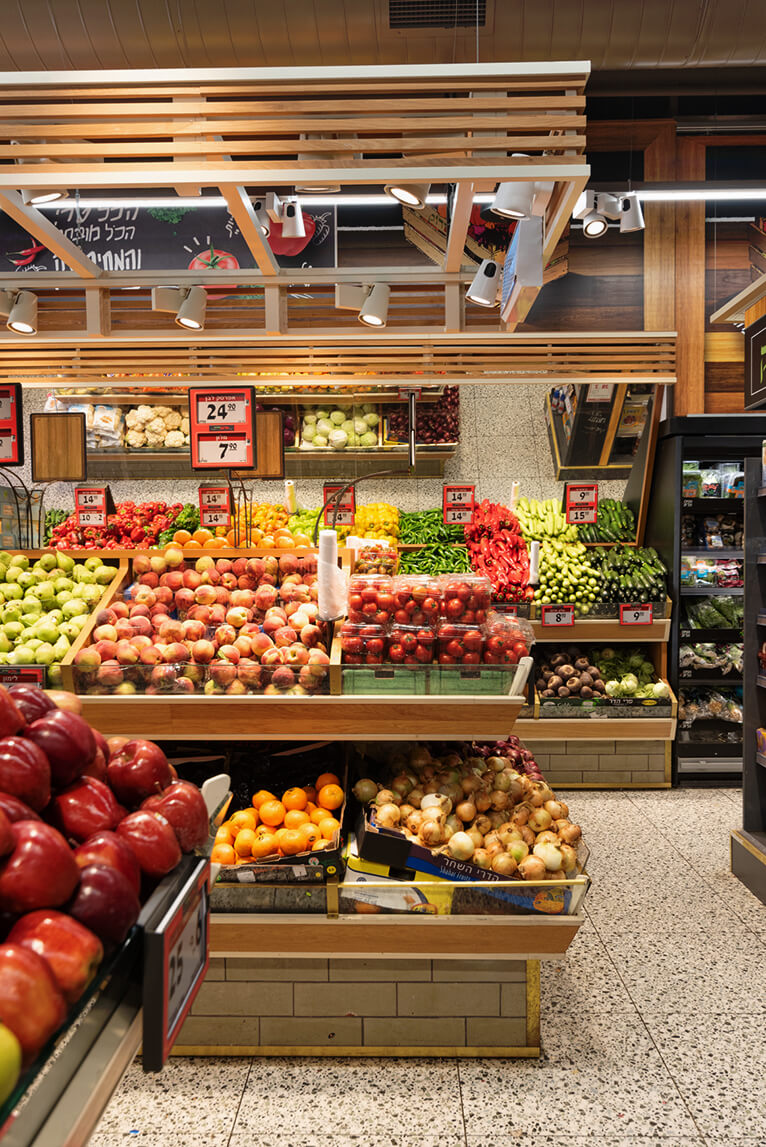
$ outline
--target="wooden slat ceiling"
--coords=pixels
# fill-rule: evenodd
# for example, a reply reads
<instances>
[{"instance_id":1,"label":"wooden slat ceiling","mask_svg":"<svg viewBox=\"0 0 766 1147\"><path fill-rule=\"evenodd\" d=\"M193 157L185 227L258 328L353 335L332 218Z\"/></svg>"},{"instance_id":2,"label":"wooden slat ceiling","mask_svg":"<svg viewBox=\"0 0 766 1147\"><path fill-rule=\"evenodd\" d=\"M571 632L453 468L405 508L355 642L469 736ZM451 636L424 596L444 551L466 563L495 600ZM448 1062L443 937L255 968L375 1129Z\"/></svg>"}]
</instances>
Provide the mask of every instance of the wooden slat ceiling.
<instances>
[{"instance_id":1,"label":"wooden slat ceiling","mask_svg":"<svg viewBox=\"0 0 766 1147\"><path fill-rule=\"evenodd\" d=\"M215 0L209 3L187 0L159 3L155 0L3 0L0 33L0 69L139 68L258 66L445 64L477 58L475 27L390 27L388 0ZM486 22L479 28L478 49L481 60L591 59L594 69L720 67L751 65L766 62L766 34L760 0L550 0L486 0Z\"/></svg>"},{"instance_id":2,"label":"wooden slat ceiling","mask_svg":"<svg viewBox=\"0 0 766 1147\"><path fill-rule=\"evenodd\" d=\"M340 384L456 382L602 381L617 382L641 381L668 384L675 383L675 334L643 332L615 334L462 335L433 337L386 334L373 341L367 336L338 336L331 340L291 336L267 343L237 343L234 335L213 345L191 346L168 339L78 343L75 335L56 346L33 342L5 344L0 359L0 380L22 380L34 386L68 385L81 380L114 387L135 380L172 380L174 385L199 379L224 380L241 377L304 383L333 381Z\"/></svg>"}]
</instances>

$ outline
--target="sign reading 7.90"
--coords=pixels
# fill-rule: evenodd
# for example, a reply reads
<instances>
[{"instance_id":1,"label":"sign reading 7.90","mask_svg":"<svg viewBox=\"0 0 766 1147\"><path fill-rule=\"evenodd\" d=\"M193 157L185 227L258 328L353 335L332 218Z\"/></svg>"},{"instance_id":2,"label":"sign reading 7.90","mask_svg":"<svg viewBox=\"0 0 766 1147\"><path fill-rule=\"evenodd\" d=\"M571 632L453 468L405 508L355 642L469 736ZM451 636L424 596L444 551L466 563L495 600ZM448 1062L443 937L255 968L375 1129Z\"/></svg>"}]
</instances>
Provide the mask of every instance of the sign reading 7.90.
<instances>
[{"instance_id":1,"label":"sign reading 7.90","mask_svg":"<svg viewBox=\"0 0 766 1147\"><path fill-rule=\"evenodd\" d=\"M255 392L253 387L189 388L190 432L192 467L199 470L209 469L254 468L256 464Z\"/></svg>"}]
</instances>

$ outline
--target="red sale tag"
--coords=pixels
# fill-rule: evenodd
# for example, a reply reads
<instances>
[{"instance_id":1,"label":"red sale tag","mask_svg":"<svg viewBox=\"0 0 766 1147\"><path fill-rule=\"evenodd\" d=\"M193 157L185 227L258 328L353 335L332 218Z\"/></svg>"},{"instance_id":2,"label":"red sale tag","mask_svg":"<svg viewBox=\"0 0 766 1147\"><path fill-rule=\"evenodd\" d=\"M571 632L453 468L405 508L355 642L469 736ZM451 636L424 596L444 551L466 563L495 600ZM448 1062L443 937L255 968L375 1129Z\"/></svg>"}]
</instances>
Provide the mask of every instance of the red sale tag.
<instances>
[{"instance_id":1,"label":"red sale tag","mask_svg":"<svg viewBox=\"0 0 766 1147\"><path fill-rule=\"evenodd\" d=\"M201 486L199 490L200 516L201 526L208 528L215 528L219 526L229 526L231 521L230 496L230 490L228 486Z\"/></svg>"},{"instance_id":2,"label":"red sale tag","mask_svg":"<svg viewBox=\"0 0 766 1147\"><path fill-rule=\"evenodd\" d=\"M199 469L253 468L256 463L255 392L252 386L204 389L194 387L189 389L189 404L192 468Z\"/></svg>"},{"instance_id":3,"label":"red sale tag","mask_svg":"<svg viewBox=\"0 0 766 1147\"><path fill-rule=\"evenodd\" d=\"M79 527L105 528L107 524L107 517L109 510L108 487L76 487L74 492L75 498L75 509Z\"/></svg>"},{"instance_id":4,"label":"red sale tag","mask_svg":"<svg viewBox=\"0 0 766 1147\"><path fill-rule=\"evenodd\" d=\"M475 504L475 486L450 484L443 487L443 522L448 525L470 525L473 520Z\"/></svg>"},{"instance_id":5,"label":"red sale tag","mask_svg":"<svg viewBox=\"0 0 766 1147\"><path fill-rule=\"evenodd\" d=\"M542 605L541 616L541 622L543 626L566 627L574 626L575 620L575 609L574 605L558 605L547 604Z\"/></svg>"},{"instance_id":6,"label":"red sale tag","mask_svg":"<svg viewBox=\"0 0 766 1147\"><path fill-rule=\"evenodd\" d=\"M584 507L570 505L567 507L566 518L568 524L582 525L587 524L595 524L597 520L597 506Z\"/></svg>"},{"instance_id":7,"label":"red sale tag","mask_svg":"<svg viewBox=\"0 0 766 1147\"><path fill-rule=\"evenodd\" d=\"M353 526L355 515L355 492L353 486L344 492L339 502L334 500L325 509L324 514L325 526L333 529L333 524L337 526ZM344 488L342 484L324 484L323 489L323 500L325 504Z\"/></svg>"},{"instance_id":8,"label":"red sale tag","mask_svg":"<svg viewBox=\"0 0 766 1147\"><path fill-rule=\"evenodd\" d=\"M653 608L650 603L637 605L621 604L619 612L619 623L622 625L650 625L653 621Z\"/></svg>"},{"instance_id":9,"label":"red sale tag","mask_svg":"<svg viewBox=\"0 0 766 1147\"><path fill-rule=\"evenodd\" d=\"M598 483L570 483L565 483L565 516L568 524L595 524L597 520L598 490Z\"/></svg>"}]
</instances>

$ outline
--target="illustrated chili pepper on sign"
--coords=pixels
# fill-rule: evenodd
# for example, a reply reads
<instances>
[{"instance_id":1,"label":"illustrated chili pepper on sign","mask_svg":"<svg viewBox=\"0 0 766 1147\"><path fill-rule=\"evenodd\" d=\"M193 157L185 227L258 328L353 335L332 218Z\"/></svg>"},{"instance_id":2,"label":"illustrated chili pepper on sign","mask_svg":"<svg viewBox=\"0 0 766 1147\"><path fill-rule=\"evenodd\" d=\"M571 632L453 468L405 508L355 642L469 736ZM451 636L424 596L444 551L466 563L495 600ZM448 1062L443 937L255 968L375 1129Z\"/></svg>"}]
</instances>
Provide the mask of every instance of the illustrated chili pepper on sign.
<instances>
[{"instance_id":1,"label":"illustrated chili pepper on sign","mask_svg":"<svg viewBox=\"0 0 766 1147\"><path fill-rule=\"evenodd\" d=\"M30 246L25 249L17 251L6 252L5 256L16 268L27 266L33 263L41 252L47 250L45 245L32 241Z\"/></svg>"}]
</instances>

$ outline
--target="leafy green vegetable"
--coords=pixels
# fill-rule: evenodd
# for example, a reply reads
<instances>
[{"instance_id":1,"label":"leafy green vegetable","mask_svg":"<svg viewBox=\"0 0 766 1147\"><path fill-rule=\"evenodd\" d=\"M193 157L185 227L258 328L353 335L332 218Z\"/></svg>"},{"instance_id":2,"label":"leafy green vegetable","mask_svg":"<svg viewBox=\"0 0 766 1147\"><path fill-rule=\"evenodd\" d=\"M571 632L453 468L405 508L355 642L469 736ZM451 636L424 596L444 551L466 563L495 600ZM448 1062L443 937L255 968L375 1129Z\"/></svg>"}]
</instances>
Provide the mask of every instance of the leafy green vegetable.
<instances>
[{"instance_id":1,"label":"leafy green vegetable","mask_svg":"<svg viewBox=\"0 0 766 1147\"><path fill-rule=\"evenodd\" d=\"M163 208L149 208L148 213L155 219L159 221L177 224L183 219L190 209L182 207Z\"/></svg>"},{"instance_id":2,"label":"leafy green vegetable","mask_svg":"<svg viewBox=\"0 0 766 1147\"><path fill-rule=\"evenodd\" d=\"M172 541L174 533L179 530L184 529L190 532L194 532L200 525L199 508L192 503L186 503L170 527L159 534L158 541L160 545L165 545Z\"/></svg>"}]
</instances>

